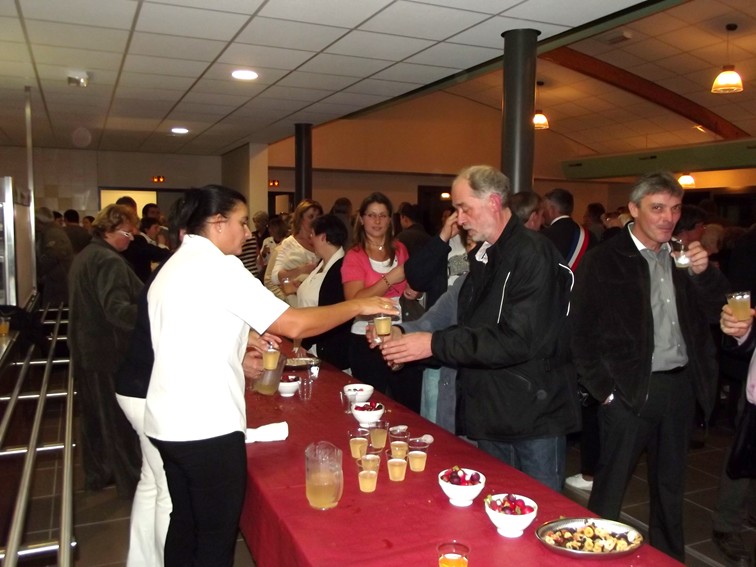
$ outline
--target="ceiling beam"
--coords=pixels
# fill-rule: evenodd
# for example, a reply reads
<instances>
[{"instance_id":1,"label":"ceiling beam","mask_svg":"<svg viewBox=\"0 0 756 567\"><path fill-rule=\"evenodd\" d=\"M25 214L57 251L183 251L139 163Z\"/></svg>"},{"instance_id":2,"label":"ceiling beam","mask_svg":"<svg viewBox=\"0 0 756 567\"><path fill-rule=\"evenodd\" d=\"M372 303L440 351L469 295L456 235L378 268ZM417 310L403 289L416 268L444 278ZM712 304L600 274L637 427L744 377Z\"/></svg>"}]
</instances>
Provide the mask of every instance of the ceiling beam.
<instances>
[{"instance_id":1,"label":"ceiling beam","mask_svg":"<svg viewBox=\"0 0 756 567\"><path fill-rule=\"evenodd\" d=\"M688 119L727 140L750 137L750 134L708 109L676 93L625 70L567 47L561 47L539 55L539 57L634 94Z\"/></svg>"}]
</instances>

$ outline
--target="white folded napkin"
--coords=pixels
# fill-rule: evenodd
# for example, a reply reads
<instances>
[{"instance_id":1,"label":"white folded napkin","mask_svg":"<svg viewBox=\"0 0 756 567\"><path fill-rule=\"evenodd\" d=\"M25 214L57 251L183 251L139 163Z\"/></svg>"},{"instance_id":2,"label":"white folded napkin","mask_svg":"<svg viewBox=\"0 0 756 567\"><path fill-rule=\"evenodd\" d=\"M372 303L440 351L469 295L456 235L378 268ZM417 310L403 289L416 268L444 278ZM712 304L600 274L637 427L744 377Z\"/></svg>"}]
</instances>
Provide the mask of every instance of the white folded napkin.
<instances>
[{"instance_id":1,"label":"white folded napkin","mask_svg":"<svg viewBox=\"0 0 756 567\"><path fill-rule=\"evenodd\" d=\"M288 436L289 431L287 422L281 422L277 423L272 423L256 428L248 428L246 431L246 443L263 442L276 441L285 440Z\"/></svg>"}]
</instances>

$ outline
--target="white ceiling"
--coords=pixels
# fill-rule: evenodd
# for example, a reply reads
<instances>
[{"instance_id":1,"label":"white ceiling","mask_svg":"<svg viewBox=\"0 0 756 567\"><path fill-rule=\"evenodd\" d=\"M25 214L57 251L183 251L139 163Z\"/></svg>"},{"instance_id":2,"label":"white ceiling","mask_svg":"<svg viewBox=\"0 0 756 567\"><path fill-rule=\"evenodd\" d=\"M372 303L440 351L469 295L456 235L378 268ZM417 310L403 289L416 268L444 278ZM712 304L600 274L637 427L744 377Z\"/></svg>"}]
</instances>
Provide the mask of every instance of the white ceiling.
<instances>
[{"instance_id":1,"label":"white ceiling","mask_svg":"<svg viewBox=\"0 0 756 567\"><path fill-rule=\"evenodd\" d=\"M7 0L0 0L0 145L25 145L24 86L32 87L34 146L47 147L218 155L247 142L268 143L293 135L295 122L323 123L392 99L501 56L504 30L532 27L541 30L540 42L638 4L637 0ZM624 26L635 34L631 40L613 47L595 39L585 39L570 47L640 75L704 105L749 133L756 132L755 82L756 60L756 0L694 0ZM554 64L540 60L537 75L547 83L538 93L538 105L548 113L554 132L581 143L587 153L608 153L713 140L718 136L693 130L691 122L646 100ZM731 37L731 61L746 78L746 93L724 96L707 93L712 79L726 55L724 25L732 20L741 26ZM501 73L494 72L463 83L451 82L448 91L499 108L501 98ZM253 68L261 76L254 82L238 82L229 73L238 67ZM88 88L68 87L67 76L83 70L91 76ZM191 133L180 137L169 133L172 126L187 126Z\"/></svg>"},{"instance_id":2,"label":"white ceiling","mask_svg":"<svg viewBox=\"0 0 756 567\"><path fill-rule=\"evenodd\" d=\"M684 97L719 116L752 136L756 135L756 0L694 0L598 34L594 37L571 44L570 48L620 68ZM542 59L538 61L537 78L546 84L537 91L537 105L548 115L551 130L581 145L585 154L621 153L709 142L724 139L708 130L700 131L694 122L677 112L619 88ZM501 71L493 71L486 75L448 87L446 91L498 109L502 99ZM744 81L744 92L719 96L710 92L712 83L724 63L734 63ZM632 38L614 45L607 44L606 38L616 38L622 32L629 32ZM731 33L728 59L725 25L729 23L738 23L738 29Z\"/></svg>"}]
</instances>

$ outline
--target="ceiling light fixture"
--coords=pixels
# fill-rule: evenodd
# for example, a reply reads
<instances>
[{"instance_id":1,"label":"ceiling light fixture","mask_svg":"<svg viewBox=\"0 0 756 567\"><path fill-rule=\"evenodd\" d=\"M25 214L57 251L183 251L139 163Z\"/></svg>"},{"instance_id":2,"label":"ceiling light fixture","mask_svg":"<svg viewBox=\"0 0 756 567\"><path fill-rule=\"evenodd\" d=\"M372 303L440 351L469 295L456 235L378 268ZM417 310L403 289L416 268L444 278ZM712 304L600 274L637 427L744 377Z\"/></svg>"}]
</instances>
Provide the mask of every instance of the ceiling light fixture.
<instances>
[{"instance_id":1,"label":"ceiling light fixture","mask_svg":"<svg viewBox=\"0 0 756 567\"><path fill-rule=\"evenodd\" d=\"M549 129L549 123L547 118L541 109L537 109L533 117L533 122L535 130L540 130ZM539 87L543 87L544 83L543 81L536 81L536 90L535 97L537 102L538 97L538 93Z\"/></svg>"},{"instance_id":2,"label":"ceiling light fixture","mask_svg":"<svg viewBox=\"0 0 756 567\"><path fill-rule=\"evenodd\" d=\"M173 134L182 135L189 133L188 129L184 127L174 127L170 129Z\"/></svg>"},{"instance_id":3,"label":"ceiling light fixture","mask_svg":"<svg viewBox=\"0 0 756 567\"><path fill-rule=\"evenodd\" d=\"M722 71L715 79L710 91L715 94L726 94L743 92L743 84L740 75L736 72L734 64L727 64L722 67ZM730 60L730 41L729 43L730 32L737 30L737 24L731 23L725 26L727 33L726 37L727 53L727 60Z\"/></svg>"},{"instance_id":4,"label":"ceiling light fixture","mask_svg":"<svg viewBox=\"0 0 756 567\"><path fill-rule=\"evenodd\" d=\"M90 78L88 73L84 71L80 72L72 72L68 75L67 80L69 86L74 86L84 88L88 86L89 80Z\"/></svg>"},{"instance_id":5,"label":"ceiling light fixture","mask_svg":"<svg viewBox=\"0 0 756 567\"><path fill-rule=\"evenodd\" d=\"M684 188L691 188L695 187L695 180L690 173L683 173L678 179L678 183Z\"/></svg>"},{"instance_id":6,"label":"ceiling light fixture","mask_svg":"<svg viewBox=\"0 0 756 567\"><path fill-rule=\"evenodd\" d=\"M240 69L234 70L231 74L233 78L240 80L249 81L257 79L259 75L255 72L251 70Z\"/></svg>"}]
</instances>

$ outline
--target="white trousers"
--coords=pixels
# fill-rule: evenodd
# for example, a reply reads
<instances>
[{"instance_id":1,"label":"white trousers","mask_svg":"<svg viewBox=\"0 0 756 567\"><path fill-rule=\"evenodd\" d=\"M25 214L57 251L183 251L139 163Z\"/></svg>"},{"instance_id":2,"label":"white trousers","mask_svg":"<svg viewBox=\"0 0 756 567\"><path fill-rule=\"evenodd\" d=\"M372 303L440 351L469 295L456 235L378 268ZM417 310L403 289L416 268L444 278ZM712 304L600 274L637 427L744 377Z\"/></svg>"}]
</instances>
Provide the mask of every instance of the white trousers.
<instances>
[{"instance_id":1,"label":"white trousers","mask_svg":"<svg viewBox=\"0 0 756 567\"><path fill-rule=\"evenodd\" d=\"M142 464L139 482L134 495L130 524L130 543L126 567L162 567L165 542L169 524L172 507L162 460L159 451L150 441L144 433L144 420L146 399L124 396L116 394L117 401L138 435L142 451Z\"/></svg>"}]
</instances>

